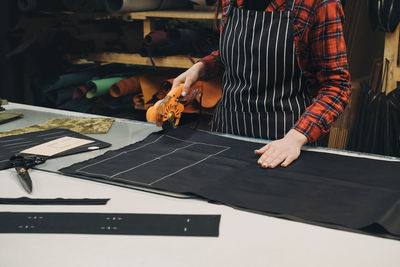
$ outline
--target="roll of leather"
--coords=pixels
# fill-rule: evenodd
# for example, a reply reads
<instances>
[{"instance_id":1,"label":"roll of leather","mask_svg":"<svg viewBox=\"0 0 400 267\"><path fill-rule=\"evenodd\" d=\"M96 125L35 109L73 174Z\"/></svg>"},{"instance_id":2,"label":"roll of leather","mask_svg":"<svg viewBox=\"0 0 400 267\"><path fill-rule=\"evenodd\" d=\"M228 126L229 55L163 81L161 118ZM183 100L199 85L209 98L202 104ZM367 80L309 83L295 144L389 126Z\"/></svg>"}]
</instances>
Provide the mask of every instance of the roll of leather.
<instances>
[{"instance_id":1,"label":"roll of leather","mask_svg":"<svg viewBox=\"0 0 400 267\"><path fill-rule=\"evenodd\" d=\"M78 12L82 12L82 11L86 12L101 11L105 11L105 5L103 1L99 0L62 0L63 4L68 10Z\"/></svg>"},{"instance_id":2,"label":"roll of leather","mask_svg":"<svg viewBox=\"0 0 400 267\"><path fill-rule=\"evenodd\" d=\"M82 85L77 87L76 87L73 93L72 98L72 99L76 99L82 96L86 95L87 91L87 90L86 86Z\"/></svg>"},{"instance_id":3,"label":"roll of leather","mask_svg":"<svg viewBox=\"0 0 400 267\"><path fill-rule=\"evenodd\" d=\"M70 73L62 75L59 76L55 82L45 88L44 87L44 92L48 93L49 92L58 90L62 88L72 87L77 86L91 80L93 78L94 72L92 71L81 71L83 72Z\"/></svg>"},{"instance_id":4,"label":"roll of leather","mask_svg":"<svg viewBox=\"0 0 400 267\"><path fill-rule=\"evenodd\" d=\"M111 13L119 13L139 11L154 10L164 9L179 8L183 8L191 5L188 0L144 0L146 1L140 0L103 0L107 11Z\"/></svg>"},{"instance_id":5,"label":"roll of leather","mask_svg":"<svg viewBox=\"0 0 400 267\"><path fill-rule=\"evenodd\" d=\"M186 8L190 6L192 6L191 2L187 0L161 0L160 3L159 9L161 10L165 9L180 8Z\"/></svg>"},{"instance_id":6,"label":"roll of leather","mask_svg":"<svg viewBox=\"0 0 400 267\"><path fill-rule=\"evenodd\" d=\"M199 40L199 33L191 29L181 28L176 28L168 30L165 34L165 39L158 43L149 43L152 45L145 45L141 55L145 57L165 56L183 54L190 54L193 48L196 41ZM145 38L144 44L146 44L146 39L147 35Z\"/></svg>"},{"instance_id":7,"label":"roll of leather","mask_svg":"<svg viewBox=\"0 0 400 267\"><path fill-rule=\"evenodd\" d=\"M39 10L48 11L59 11L64 10L66 9L61 0L18 0L18 8L23 12L30 12Z\"/></svg>"},{"instance_id":8,"label":"roll of leather","mask_svg":"<svg viewBox=\"0 0 400 267\"><path fill-rule=\"evenodd\" d=\"M112 85L110 90L110 94L111 96L116 98L124 95L133 94L140 92L141 88L140 86L139 77L135 76L120 81Z\"/></svg>"},{"instance_id":9,"label":"roll of leather","mask_svg":"<svg viewBox=\"0 0 400 267\"><path fill-rule=\"evenodd\" d=\"M38 4L38 0L18 0L18 8L23 12L27 12L31 11L36 10Z\"/></svg>"},{"instance_id":10,"label":"roll of leather","mask_svg":"<svg viewBox=\"0 0 400 267\"><path fill-rule=\"evenodd\" d=\"M164 31L159 30L150 33L147 35L145 37L143 41L144 45L148 46L152 46L165 45L167 42L167 33Z\"/></svg>"},{"instance_id":11,"label":"roll of leather","mask_svg":"<svg viewBox=\"0 0 400 267\"><path fill-rule=\"evenodd\" d=\"M73 11L78 12L83 11L87 12L100 11L105 11L105 3L100 0L18 0L18 8L23 12L29 12L41 10L44 11Z\"/></svg>"},{"instance_id":12,"label":"roll of leather","mask_svg":"<svg viewBox=\"0 0 400 267\"><path fill-rule=\"evenodd\" d=\"M111 13L121 13L126 12L137 11L154 10L158 8L160 4L160 0L145 0L147 1L139 0L104 0L104 3L107 11Z\"/></svg>"},{"instance_id":13,"label":"roll of leather","mask_svg":"<svg viewBox=\"0 0 400 267\"><path fill-rule=\"evenodd\" d=\"M86 94L86 98L91 99L95 97L101 96L104 95L109 92L110 89L112 85L120 81L125 79L127 77L111 77L113 78L108 78L96 80L89 81L86 86L87 86L88 91Z\"/></svg>"}]
</instances>

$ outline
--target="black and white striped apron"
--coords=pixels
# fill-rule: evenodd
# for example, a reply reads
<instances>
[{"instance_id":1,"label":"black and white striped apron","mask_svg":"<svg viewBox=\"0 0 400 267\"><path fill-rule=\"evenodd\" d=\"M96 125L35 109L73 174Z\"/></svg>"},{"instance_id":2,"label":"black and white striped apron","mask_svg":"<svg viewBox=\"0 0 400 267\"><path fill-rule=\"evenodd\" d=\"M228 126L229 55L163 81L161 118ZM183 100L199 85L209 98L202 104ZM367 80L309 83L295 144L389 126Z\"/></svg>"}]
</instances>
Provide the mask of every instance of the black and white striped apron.
<instances>
[{"instance_id":1,"label":"black and white striped apron","mask_svg":"<svg viewBox=\"0 0 400 267\"><path fill-rule=\"evenodd\" d=\"M226 15L226 22L220 37L220 58L224 66L223 85L223 94L214 114L212 130L225 133L273 140L282 138L293 126L310 103L306 81L298 64L296 56L293 33L293 12L294 0L287 0L285 11L266 12L254 10L240 9L235 5L236 1L231 0L229 10Z\"/></svg>"}]
</instances>

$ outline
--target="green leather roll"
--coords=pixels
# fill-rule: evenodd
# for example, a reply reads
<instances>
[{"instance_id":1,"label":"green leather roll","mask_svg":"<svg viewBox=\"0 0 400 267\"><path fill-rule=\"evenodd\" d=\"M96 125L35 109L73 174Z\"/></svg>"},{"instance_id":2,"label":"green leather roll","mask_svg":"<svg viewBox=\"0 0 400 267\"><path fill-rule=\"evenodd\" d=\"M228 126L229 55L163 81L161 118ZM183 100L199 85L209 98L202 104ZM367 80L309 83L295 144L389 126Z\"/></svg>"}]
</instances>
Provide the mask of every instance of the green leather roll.
<instances>
[{"instance_id":1,"label":"green leather roll","mask_svg":"<svg viewBox=\"0 0 400 267\"><path fill-rule=\"evenodd\" d=\"M86 93L86 97L89 99L103 95L109 92L110 89L112 85L118 82L127 78L128 77L111 77L113 78L109 78L94 80L90 81L87 83L88 93Z\"/></svg>"}]
</instances>

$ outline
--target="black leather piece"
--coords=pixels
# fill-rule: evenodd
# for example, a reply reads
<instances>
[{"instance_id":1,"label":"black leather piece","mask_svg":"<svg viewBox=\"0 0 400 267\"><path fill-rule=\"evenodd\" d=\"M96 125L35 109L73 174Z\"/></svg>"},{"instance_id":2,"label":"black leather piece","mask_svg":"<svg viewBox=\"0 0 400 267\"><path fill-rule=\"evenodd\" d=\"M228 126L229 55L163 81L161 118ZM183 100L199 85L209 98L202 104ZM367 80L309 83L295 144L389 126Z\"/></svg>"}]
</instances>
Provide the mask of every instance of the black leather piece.
<instances>
[{"instance_id":1,"label":"black leather piece","mask_svg":"<svg viewBox=\"0 0 400 267\"><path fill-rule=\"evenodd\" d=\"M376 0L377 4L377 9L376 9L379 25L380 30L385 31L384 26L385 25L383 17L383 4L385 4L381 1L383 0Z\"/></svg>"},{"instance_id":2,"label":"black leather piece","mask_svg":"<svg viewBox=\"0 0 400 267\"><path fill-rule=\"evenodd\" d=\"M66 199L62 198L48 199L35 199L24 197L20 197L22 198L0 198L0 204L7 205L106 205L109 200L110 199L90 199L86 198L82 199Z\"/></svg>"},{"instance_id":3,"label":"black leather piece","mask_svg":"<svg viewBox=\"0 0 400 267\"><path fill-rule=\"evenodd\" d=\"M396 0L391 0L391 4L389 8L388 15L388 29L390 32L394 32L396 29L400 21L400 1Z\"/></svg>"},{"instance_id":4,"label":"black leather piece","mask_svg":"<svg viewBox=\"0 0 400 267\"><path fill-rule=\"evenodd\" d=\"M377 0L368 0L368 6L369 20L371 24L373 30L376 30L380 27L379 22L377 10Z\"/></svg>"},{"instance_id":5,"label":"black leather piece","mask_svg":"<svg viewBox=\"0 0 400 267\"><path fill-rule=\"evenodd\" d=\"M71 137L84 139L89 140L93 140L94 142L60 153L51 157L52 158L86 152L90 151L89 147L94 147L103 148L111 146L111 144L65 129L54 129L50 130L36 132L23 134L4 137L0 138L0 170L9 168L13 167L10 161L10 157L28 148L54 140L63 137L67 136Z\"/></svg>"},{"instance_id":6,"label":"black leather piece","mask_svg":"<svg viewBox=\"0 0 400 267\"><path fill-rule=\"evenodd\" d=\"M382 26L384 30L388 32L390 31L389 26L389 16L390 8L393 2L393 0L380 0L382 1L382 5L383 7L381 11L381 17L383 24Z\"/></svg>"},{"instance_id":7,"label":"black leather piece","mask_svg":"<svg viewBox=\"0 0 400 267\"><path fill-rule=\"evenodd\" d=\"M159 133L152 134L142 141L118 150L110 151L99 157L64 168L62 172L94 180L154 188L172 192L191 194L238 208L301 221L342 229L386 236L393 238L400 238L400 178L400 162L394 162L303 151L301 157L287 168L263 169L257 165L257 158L252 151L260 148L262 144L237 140L182 128L178 128L165 134ZM375 224L380 226L381 232L363 230Z\"/></svg>"},{"instance_id":8,"label":"black leather piece","mask_svg":"<svg viewBox=\"0 0 400 267\"><path fill-rule=\"evenodd\" d=\"M400 21L400 1L396 0L368 0L368 8L369 16L372 27L374 30L378 29L385 32L394 32L396 29Z\"/></svg>"},{"instance_id":9,"label":"black leather piece","mask_svg":"<svg viewBox=\"0 0 400 267\"><path fill-rule=\"evenodd\" d=\"M23 233L27 234L38 233L73 234L92 234L115 235L152 235L175 236L194 236L217 237L219 234L219 229L220 215L195 215L149 214L132 214L110 213L20 213L2 212L0 215L0 233Z\"/></svg>"}]
</instances>

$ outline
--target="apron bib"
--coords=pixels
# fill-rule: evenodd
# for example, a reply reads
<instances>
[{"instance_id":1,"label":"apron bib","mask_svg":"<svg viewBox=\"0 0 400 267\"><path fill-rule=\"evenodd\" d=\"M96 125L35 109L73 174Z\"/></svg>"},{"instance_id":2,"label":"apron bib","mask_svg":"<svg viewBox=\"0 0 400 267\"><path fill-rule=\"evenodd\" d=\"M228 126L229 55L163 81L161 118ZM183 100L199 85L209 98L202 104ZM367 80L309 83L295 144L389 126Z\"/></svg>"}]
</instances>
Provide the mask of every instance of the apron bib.
<instances>
[{"instance_id":1,"label":"apron bib","mask_svg":"<svg viewBox=\"0 0 400 267\"><path fill-rule=\"evenodd\" d=\"M221 62L224 66L223 85L223 92L221 100L216 109L213 120L212 131L273 140L283 138L297 121L310 103L306 81L298 64L295 49L293 33L293 12L294 0L287 0L285 11L266 12L262 11L241 9L234 4L235 0L231 0L226 15L226 23L221 34L219 50Z\"/></svg>"}]
</instances>

